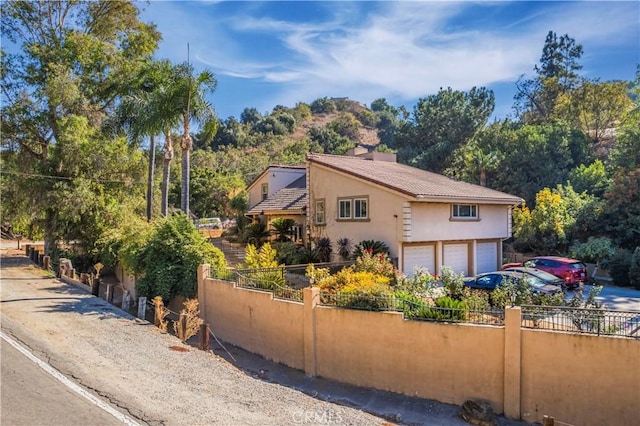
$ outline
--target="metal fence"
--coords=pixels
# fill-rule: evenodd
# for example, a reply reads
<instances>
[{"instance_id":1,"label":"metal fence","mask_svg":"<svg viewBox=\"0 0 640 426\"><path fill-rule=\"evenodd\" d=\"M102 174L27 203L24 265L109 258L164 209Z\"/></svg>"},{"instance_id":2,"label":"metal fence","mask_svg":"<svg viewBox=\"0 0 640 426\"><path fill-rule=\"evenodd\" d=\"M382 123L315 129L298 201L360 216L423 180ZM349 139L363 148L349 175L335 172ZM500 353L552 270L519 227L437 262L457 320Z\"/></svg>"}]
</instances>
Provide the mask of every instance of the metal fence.
<instances>
[{"instance_id":1,"label":"metal fence","mask_svg":"<svg viewBox=\"0 0 640 426\"><path fill-rule=\"evenodd\" d=\"M600 309L524 305L522 309L522 327L527 328L590 334L620 336L640 339L640 312L626 311L615 311Z\"/></svg>"},{"instance_id":2,"label":"metal fence","mask_svg":"<svg viewBox=\"0 0 640 426\"><path fill-rule=\"evenodd\" d=\"M320 292L320 305L352 309L375 311L393 311L402 312L406 320L427 321L483 324L488 325L504 325L504 310L491 308L480 310L475 310L462 307L441 307L435 306L433 300L411 301L391 295L381 296L359 294Z\"/></svg>"},{"instance_id":3,"label":"metal fence","mask_svg":"<svg viewBox=\"0 0 640 426\"><path fill-rule=\"evenodd\" d=\"M302 290L293 288L285 285L283 268L261 268L263 269L241 270L235 271L235 278L237 287L254 289L263 291L272 292L275 298L286 300L291 300L299 302L303 302L303 295Z\"/></svg>"}]
</instances>

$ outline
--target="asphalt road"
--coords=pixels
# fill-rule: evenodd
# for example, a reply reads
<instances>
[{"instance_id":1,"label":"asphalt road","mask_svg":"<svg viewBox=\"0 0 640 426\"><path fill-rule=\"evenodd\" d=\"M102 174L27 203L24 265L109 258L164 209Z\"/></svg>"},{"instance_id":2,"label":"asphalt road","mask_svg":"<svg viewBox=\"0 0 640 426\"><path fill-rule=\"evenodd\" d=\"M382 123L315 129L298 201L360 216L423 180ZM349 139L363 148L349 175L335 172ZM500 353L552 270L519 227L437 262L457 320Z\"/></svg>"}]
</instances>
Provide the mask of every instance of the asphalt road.
<instances>
[{"instance_id":1,"label":"asphalt road","mask_svg":"<svg viewBox=\"0 0 640 426\"><path fill-rule=\"evenodd\" d=\"M0 382L1 391L0 416L0 425L25 426L46 425L50 426L85 425L103 426L122 425L126 417L117 418L97 403L94 395L83 389L78 391L77 386L34 355L28 348L3 333L0 348L1 365Z\"/></svg>"},{"instance_id":2,"label":"asphalt road","mask_svg":"<svg viewBox=\"0 0 640 426\"><path fill-rule=\"evenodd\" d=\"M603 303L607 309L610 309L624 311L640 311L640 291L632 288L627 288L611 286L604 286L596 300ZM585 286L584 291L584 296L586 296L591 286Z\"/></svg>"}]
</instances>

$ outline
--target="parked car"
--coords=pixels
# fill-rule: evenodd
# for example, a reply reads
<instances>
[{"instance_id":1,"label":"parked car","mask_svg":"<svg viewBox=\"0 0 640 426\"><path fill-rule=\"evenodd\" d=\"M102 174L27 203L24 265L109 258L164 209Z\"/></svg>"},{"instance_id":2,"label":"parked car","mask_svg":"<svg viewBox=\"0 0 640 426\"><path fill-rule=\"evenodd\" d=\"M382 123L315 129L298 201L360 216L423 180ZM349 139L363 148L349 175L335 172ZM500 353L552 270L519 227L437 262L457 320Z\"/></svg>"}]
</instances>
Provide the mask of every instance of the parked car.
<instances>
[{"instance_id":1,"label":"parked car","mask_svg":"<svg viewBox=\"0 0 640 426\"><path fill-rule=\"evenodd\" d=\"M519 264L509 264L503 265L503 270L516 266L522 266L539 269L550 273L562 279L566 287L575 288L588 281L588 277L586 265L579 260L564 257L550 256L538 256Z\"/></svg>"},{"instance_id":2,"label":"parked car","mask_svg":"<svg viewBox=\"0 0 640 426\"><path fill-rule=\"evenodd\" d=\"M213 218L204 218L198 219L197 224L198 229L221 229L222 227L222 222L220 218L216 217L211 217Z\"/></svg>"},{"instance_id":3,"label":"parked car","mask_svg":"<svg viewBox=\"0 0 640 426\"><path fill-rule=\"evenodd\" d=\"M523 266L515 266L504 268L504 270L509 271L514 271L519 272L537 277L547 284L553 285L564 289L565 287L563 279L556 276L550 273L540 269L527 267Z\"/></svg>"},{"instance_id":4,"label":"parked car","mask_svg":"<svg viewBox=\"0 0 640 426\"><path fill-rule=\"evenodd\" d=\"M523 280L530 285L534 293L543 294L556 294L563 291L558 285L549 284L540 278L530 273L512 270L503 270L494 272L480 274L474 277L464 279L464 285L471 288L491 291L501 284L505 283L509 280L519 281Z\"/></svg>"}]
</instances>

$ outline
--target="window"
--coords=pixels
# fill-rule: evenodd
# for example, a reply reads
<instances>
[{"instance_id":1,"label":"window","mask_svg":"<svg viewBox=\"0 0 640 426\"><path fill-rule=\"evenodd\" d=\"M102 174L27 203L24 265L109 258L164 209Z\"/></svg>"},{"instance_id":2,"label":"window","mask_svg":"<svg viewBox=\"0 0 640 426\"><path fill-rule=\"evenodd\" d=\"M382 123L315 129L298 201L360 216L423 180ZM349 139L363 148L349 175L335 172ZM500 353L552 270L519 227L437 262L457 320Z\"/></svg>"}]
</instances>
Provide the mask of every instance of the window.
<instances>
[{"instance_id":1,"label":"window","mask_svg":"<svg viewBox=\"0 0 640 426\"><path fill-rule=\"evenodd\" d=\"M267 199L268 197L268 183L263 183L261 186L261 198L263 201Z\"/></svg>"},{"instance_id":2,"label":"window","mask_svg":"<svg viewBox=\"0 0 640 426\"><path fill-rule=\"evenodd\" d=\"M325 201L323 200L317 200L315 204L315 223L318 224L324 224L326 223L325 214Z\"/></svg>"},{"instance_id":3,"label":"window","mask_svg":"<svg viewBox=\"0 0 640 426\"><path fill-rule=\"evenodd\" d=\"M354 206L354 210L353 217L356 219L365 219L368 217L367 204L368 200L364 198L362 199L355 199L353 200Z\"/></svg>"},{"instance_id":4,"label":"window","mask_svg":"<svg viewBox=\"0 0 640 426\"><path fill-rule=\"evenodd\" d=\"M452 219L478 219L478 205L462 204L453 204L452 207Z\"/></svg>"},{"instance_id":5,"label":"window","mask_svg":"<svg viewBox=\"0 0 640 426\"><path fill-rule=\"evenodd\" d=\"M338 220L368 220L368 198L364 197L360 197L358 198L342 198L338 200Z\"/></svg>"},{"instance_id":6,"label":"window","mask_svg":"<svg viewBox=\"0 0 640 426\"><path fill-rule=\"evenodd\" d=\"M342 199L344 200L339 200L339 205L338 212L339 210L338 218L341 219L351 219L351 204L352 200L350 199Z\"/></svg>"}]
</instances>

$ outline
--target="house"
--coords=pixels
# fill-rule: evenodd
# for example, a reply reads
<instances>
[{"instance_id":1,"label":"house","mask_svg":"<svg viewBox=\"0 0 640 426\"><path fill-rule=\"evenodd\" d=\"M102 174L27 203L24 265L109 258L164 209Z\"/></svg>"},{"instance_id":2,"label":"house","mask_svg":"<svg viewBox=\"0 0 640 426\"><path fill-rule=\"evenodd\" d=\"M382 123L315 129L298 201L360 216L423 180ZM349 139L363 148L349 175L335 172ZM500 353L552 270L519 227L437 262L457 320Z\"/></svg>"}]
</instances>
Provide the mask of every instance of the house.
<instances>
[{"instance_id":1,"label":"house","mask_svg":"<svg viewBox=\"0 0 640 426\"><path fill-rule=\"evenodd\" d=\"M521 198L484 187L451 179L441 175L397 163L393 153L363 152L358 155L342 156L310 153L307 157L308 216L311 238L327 237L334 243L345 236L355 244L363 240L382 240L390 247L390 256L395 260L400 271L411 276L417 267L425 267L432 273L439 274L443 264L466 276L498 269L502 263L502 241L511 236L511 208L522 202Z\"/></svg>"},{"instance_id":2,"label":"house","mask_svg":"<svg viewBox=\"0 0 640 426\"><path fill-rule=\"evenodd\" d=\"M270 166L250 183L247 189L249 197L249 208L246 215L252 218L254 222L262 222L267 225L276 218L293 219L296 223L292 230L294 242L306 242L306 218L307 200L306 177L306 166Z\"/></svg>"}]
</instances>

